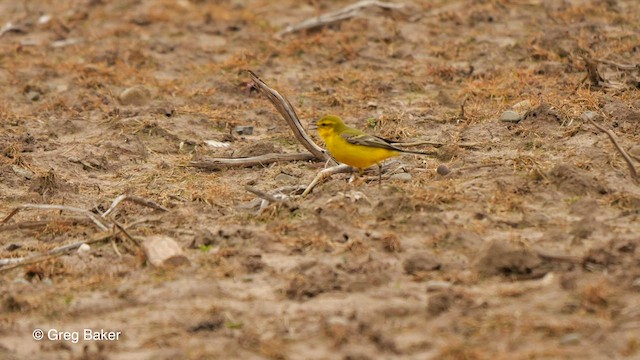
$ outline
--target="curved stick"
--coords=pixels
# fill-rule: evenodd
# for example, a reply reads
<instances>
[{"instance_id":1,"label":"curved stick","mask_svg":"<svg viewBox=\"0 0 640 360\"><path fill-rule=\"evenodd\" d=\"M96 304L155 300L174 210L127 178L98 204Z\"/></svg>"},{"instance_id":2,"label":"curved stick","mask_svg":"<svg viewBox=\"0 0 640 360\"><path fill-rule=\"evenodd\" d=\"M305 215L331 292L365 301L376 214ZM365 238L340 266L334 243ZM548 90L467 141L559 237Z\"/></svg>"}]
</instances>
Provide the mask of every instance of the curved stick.
<instances>
[{"instance_id":1,"label":"curved stick","mask_svg":"<svg viewBox=\"0 0 640 360\"><path fill-rule=\"evenodd\" d=\"M306 149L310 151L317 160L322 161L327 161L329 158L328 154L311 139L304 129L293 107L286 98L281 95L275 90L266 85L255 73L250 70L247 70L252 80L260 92L267 97L281 115L287 122L293 131L296 138Z\"/></svg>"},{"instance_id":2,"label":"curved stick","mask_svg":"<svg viewBox=\"0 0 640 360\"><path fill-rule=\"evenodd\" d=\"M272 153L263 155L244 158L216 158L194 161L190 161L189 166L210 170L219 170L232 167L250 167L260 165L264 165L280 161L287 161L312 160L316 159L312 154L308 153L277 154Z\"/></svg>"}]
</instances>

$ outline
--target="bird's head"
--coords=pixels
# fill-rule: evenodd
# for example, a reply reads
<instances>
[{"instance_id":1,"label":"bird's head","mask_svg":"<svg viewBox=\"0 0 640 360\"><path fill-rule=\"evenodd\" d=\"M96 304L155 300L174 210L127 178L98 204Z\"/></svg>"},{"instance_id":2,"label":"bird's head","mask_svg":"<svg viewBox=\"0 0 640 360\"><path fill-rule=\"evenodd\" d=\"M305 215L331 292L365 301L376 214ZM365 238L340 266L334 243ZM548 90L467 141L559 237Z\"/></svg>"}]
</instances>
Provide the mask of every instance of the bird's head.
<instances>
[{"instance_id":1,"label":"bird's head","mask_svg":"<svg viewBox=\"0 0 640 360\"><path fill-rule=\"evenodd\" d=\"M346 126L345 125L339 116L332 115L326 115L316 122L317 129L320 136L324 138L331 133L335 131L339 131Z\"/></svg>"}]
</instances>

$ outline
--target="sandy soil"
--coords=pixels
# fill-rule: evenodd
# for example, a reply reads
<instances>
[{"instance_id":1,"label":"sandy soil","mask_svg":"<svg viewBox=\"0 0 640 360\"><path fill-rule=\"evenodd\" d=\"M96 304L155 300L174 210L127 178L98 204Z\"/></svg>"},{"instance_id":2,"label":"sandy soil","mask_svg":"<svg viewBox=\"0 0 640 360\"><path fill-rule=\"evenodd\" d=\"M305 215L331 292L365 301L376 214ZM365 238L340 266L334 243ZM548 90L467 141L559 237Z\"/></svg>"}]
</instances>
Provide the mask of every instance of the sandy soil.
<instances>
[{"instance_id":1,"label":"sandy soil","mask_svg":"<svg viewBox=\"0 0 640 360\"><path fill-rule=\"evenodd\" d=\"M275 36L287 26L350 4L346 1L190 1L102 0L5 2L0 1L0 26L12 22L0 39L0 218L22 204L58 204L89 210L100 216L120 194L134 195L165 206L166 212L125 201L111 215L138 242L159 235L172 238L183 248L190 265L161 269L146 263L143 251L122 233L88 250L0 272L0 359L619 359L640 357L640 190L622 157L605 135L580 117L588 110L605 129L610 129L638 166L640 131L640 4L634 0L416 1L401 10L366 9L354 18L313 31ZM389 163L400 175L377 184L375 171L349 184L347 174L337 175L316 187L309 196L269 205L258 213L256 196L244 189L247 184L265 192L309 183L324 165L316 162L292 162L208 172L188 165L195 159L304 151L273 106L251 87L245 69L251 69L290 100L307 126L324 114L339 114L351 125L394 140L439 142L436 158L405 155ZM0 226L0 258L28 257L62 245L89 240L104 233L80 213L26 208ZM50 330L82 333L84 329L122 332L117 340L48 340ZM524 117L519 123L499 120L508 109ZM254 126L251 136L233 133L235 126ZM208 146L209 140L229 143L228 149ZM446 176L435 172L441 163L453 171ZM34 329L43 329L45 340L33 340ZM599 72L587 78L589 61Z\"/></svg>"}]
</instances>

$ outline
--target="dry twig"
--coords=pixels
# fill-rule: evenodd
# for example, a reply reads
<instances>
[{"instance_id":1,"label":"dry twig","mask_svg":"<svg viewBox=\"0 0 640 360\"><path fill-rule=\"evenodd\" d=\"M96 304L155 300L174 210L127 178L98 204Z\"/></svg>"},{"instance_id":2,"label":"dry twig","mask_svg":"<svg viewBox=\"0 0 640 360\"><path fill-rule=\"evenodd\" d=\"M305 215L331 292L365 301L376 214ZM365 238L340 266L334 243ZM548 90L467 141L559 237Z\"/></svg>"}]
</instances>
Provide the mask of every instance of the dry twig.
<instances>
[{"instance_id":1,"label":"dry twig","mask_svg":"<svg viewBox=\"0 0 640 360\"><path fill-rule=\"evenodd\" d=\"M298 24L288 26L282 31L275 36L280 37L286 34L297 32L305 30L310 30L320 28L330 24L336 23L356 16L362 10L369 7L379 7L387 10L394 9L401 9L406 5L373 0L363 0L343 8L339 10L324 14L316 17L310 18Z\"/></svg>"},{"instance_id":2,"label":"dry twig","mask_svg":"<svg viewBox=\"0 0 640 360\"><path fill-rule=\"evenodd\" d=\"M164 212L169 211L166 208L154 202L137 196L127 195L124 194L117 197L112 203L109 209L102 214L102 218L106 218L110 213L114 211L117 206L123 201L128 201L133 202L140 205L150 207L154 209L163 211Z\"/></svg>"},{"instance_id":3,"label":"dry twig","mask_svg":"<svg viewBox=\"0 0 640 360\"><path fill-rule=\"evenodd\" d=\"M593 88L622 89L623 85L619 83L615 83L607 80L602 77L598 70L597 65L598 61L593 59L589 56L585 55L580 55L585 63L587 73L586 77L580 82L582 83L589 78L590 84Z\"/></svg>"},{"instance_id":4,"label":"dry twig","mask_svg":"<svg viewBox=\"0 0 640 360\"><path fill-rule=\"evenodd\" d=\"M589 121L593 125L599 130L607 135L617 150L623 157L629 169L630 174L633 180L637 183L639 183L639 180L637 172L632 160L624 149L620 146L614 133L610 130L604 128L599 125L593 120L593 116L587 113L586 113L581 116L583 120Z\"/></svg>"},{"instance_id":5,"label":"dry twig","mask_svg":"<svg viewBox=\"0 0 640 360\"><path fill-rule=\"evenodd\" d=\"M69 217L71 218L66 218L54 220L28 221L14 224L9 224L0 226L0 232L7 231L22 229L34 229L46 227L51 225L55 223L57 225L64 225L87 224L93 224L92 220L82 217Z\"/></svg>"},{"instance_id":6,"label":"dry twig","mask_svg":"<svg viewBox=\"0 0 640 360\"><path fill-rule=\"evenodd\" d=\"M90 219L99 229L103 231L107 231L108 227L93 213L87 210L79 208L68 206L61 205L41 204L24 204L17 207L6 217L2 220L2 224L4 224L16 214L21 210L26 209L37 209L54 210L58 210L74 212L80 213L84 215Z\"/></svg>"},{"instance_id":7,"label":"dry twig","mask_svg":"<svg viewBox=\"0 0 640 360\"><path fill-rule=\"evenodd\" d=\"M79 208L60 205L38 204L24 204L17 207L7 216L1 222L3 225L22 209L39 209L69 211L82 214L90 220L83 218L77 218L63 219L64 221L73 223L90 221L100 229L102 233L95 235L92 239L62 246L52 249L43 254L20 258L10 258L0 259L0 271L4 271L18 267L43 261L68 253L77 249L82 245L95 243L111 239L117 235L116 229L123 234L129 240L140 246L139 241L129 234L127 230L141 223L155 220L153 219L143 219L132 223L125 227L114 220L106 217L123 201L129 201L163 211L169 211L157 203L136 196L126 195L119 195L112 203L111 207L100 217L89 211ZM0 231L36 227L47 225L50 221L34 221L22 223L0 226ZM112 232L101 220L109 220L113 225ZM118 252L117 248L113 249Z\"/></svg>"},{"instance_id":8,"label":"dry twig","mask_svg":"<svg viewBox=\"0 0 640 360\"><path fill-rule=\"evenodd\" d=\"M635 65L629 64L622 64L614 62L609 60L601 59L593 59L597 62L615 67L621 70L639 70L640 72L640 63Z\"/></svg>"},{"instance_id":9,"label":"dry twig","mask_svg":"<svg viewBox=\"0 0 640 360\"><path fill-rule=\"evenodd\" d=\"M189 166L210 170L219 170L232 167L250 167L260 165L265 165L276 162L283 161L307 161L315 159L314 155L309 153L277 154L272 153L253 157L241 158L216 158L194 161L189 162Z\"/></svg>"},{"instance_id":10,"label":"dry twig","mask_svg":"<svg viewBox=\"0 0 640 360\"><path fill-rule=\"evenodd\" d=\"M293 131L296 138L318 161L326 161L329 159L329 155L309 137L301 123L293 107L286 98L281 95L275 90L266 85L257 75L250 70L247 70L252 80L259 91L266 96L276 109L287 122Z\"/></svg>"},{"instance_id":11,"label":"dry twig","mask_svg":"<svg viewBox=\"0 0 640 360\"><path fill-rule=\"evenodd\" d=\"M204 160L192 161L188 164L191 166L211 170L218 170L233 167L248 167L282 161L306 161L311 160L326 161L330 158L326 151L316 144L306 132L299 119L293 107L288 100L266 84L254 73L251 70L247 70L255 86L274 106L281 116L285 119L292 130L296 138L310 153L280 154L274 154L272 153L259 156L244 158L216 158Z\"/></svg>"},{"instance_id":12,"label":"dry twig","mask_svg":"<svg viewBox=\"0 0 640 360\"><path fill-rule=\"evenodd\" d=\"M117 235L116 233L108 231L110 232L104 232L97 234L89 240L66 245L55 248L45 253L46 254L35 255L23 258L16 258L0 259L0 272L31 264L48 260L68 253L78 249L81 245L85 244L89 245L95 243L105 241Z\"/></svg>"},{"instance_id":13,"label":"dry twig","mask_svg":"<svg viewBox=\"0 0 640 360\"><path fill-rule=\"evenodd\" d=\"M311 183L307 187L301 196L303 197L310 193L313 188L322 180L335 174L342 173L352 172L353 168L348 165L344 164L341 164L324 169L318 173Z\"/></svg>"},{"instance_id":14,"label":"dry twig","mask_svg":"<svg viewBox=\"0 0 640 360\"><path fill-rule=\"evenodd\" d=\"M544 260L564 262L575 264L582 264L584 260L581 256L553 254L539 249L535 251L540 258Z\"/></svg>"}]
</instances>

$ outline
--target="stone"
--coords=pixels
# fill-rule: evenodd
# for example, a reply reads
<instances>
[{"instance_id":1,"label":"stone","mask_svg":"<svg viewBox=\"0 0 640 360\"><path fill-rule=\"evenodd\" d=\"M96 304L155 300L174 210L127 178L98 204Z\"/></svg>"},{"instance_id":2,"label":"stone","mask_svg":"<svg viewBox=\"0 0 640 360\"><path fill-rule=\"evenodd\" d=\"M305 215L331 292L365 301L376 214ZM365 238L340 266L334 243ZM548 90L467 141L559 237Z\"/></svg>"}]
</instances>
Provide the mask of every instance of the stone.
<instances>
[{"instance_id":1,"label":"stone","mask_svg":"<svg viewBox=\"0 0 640 360\"><path fill-rule=\"evenodd\" d=\"M500 118L500 121L507 122L517 122L521 120L522 116L518 113L516 111L508 110L503 112Z\"/></svg>"},{"instance_id":2,"label":"stone","mask_svg":"<svg viewBox=\"0 0 640 360\"><path fill-rule=\"evenodd\" d=\"M441 164L437 167L437 170L436 170L438 174L443 176L448 174L452 171L446 166L447 165Z\"/></svg>"},{"instance_id":3,"label":"stone","mask_svg":"<svg viewBox=\"0 0 640 360\"><path fill-rule=\"evenodd\" d=\"M398 180L408 182L412 180L412 176L410 173L402 172L404 173L399 173L391 175L390 178L392 180Z\"/></svg>"},{"instance_id":4,"label":"stone","mask_svg":"<svg viewBox=\"0 0 640 360\"><path fill-rule=\"evenodd\" d=\"M151 94L150 90L143 86L135 86L126 89L119 94L118 99L122 105L126 106L128 105L139 106L143 106L147 104L151 98Z\"/></svg>"},{"instance_id":5,"label":"stone","mask_svg":"<svg viewBox=\"0 0 640 360\"><path fill-rule=\"evenodd\" d=\"M167 236L157 235L159 236L150 236L143 240L142 247L149 263L156 267L174 267L184 265L188 265L190 262L184 253L182 249L175 240Z\"/></svg>"},{"instance_id":6,"label":"stone","mask_svg":"<svg viewBox=\"0 0 640 360\"><path fill-rule=\"evenodd\" d=\"M240 135L252 135L253 133L253 126L236 126L234 129L235 132Z\"/></svg>"}]
</instances>

